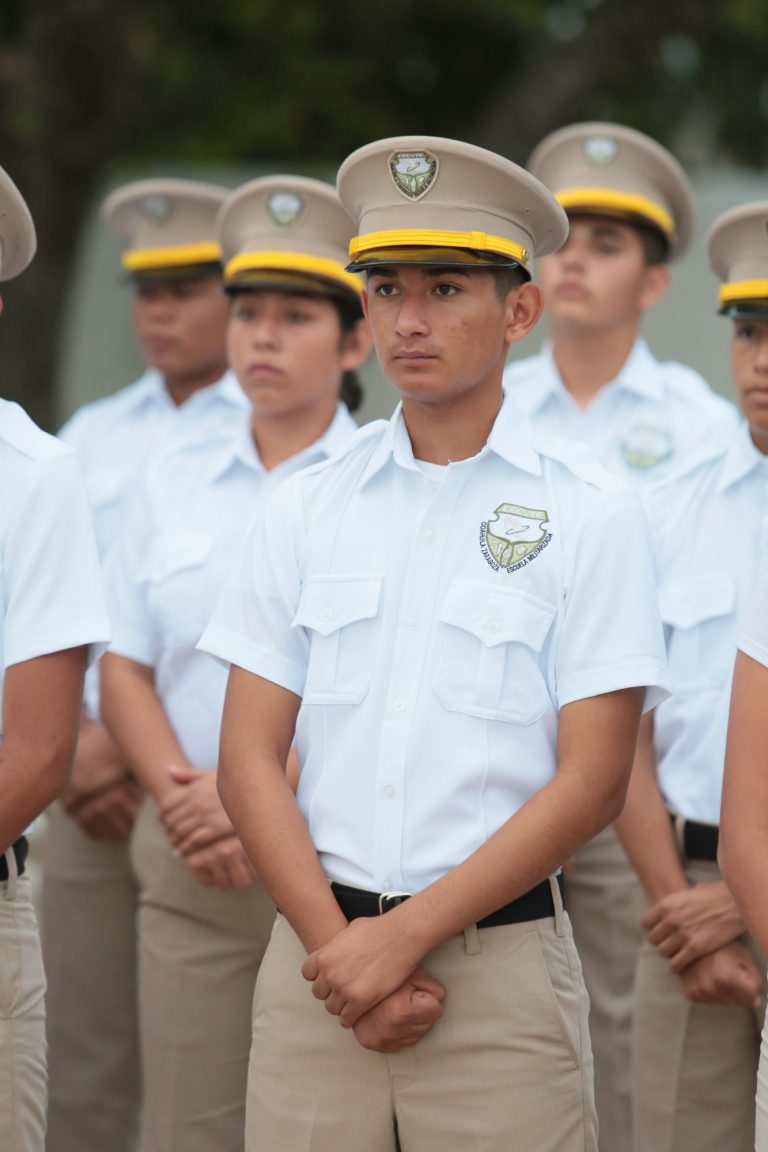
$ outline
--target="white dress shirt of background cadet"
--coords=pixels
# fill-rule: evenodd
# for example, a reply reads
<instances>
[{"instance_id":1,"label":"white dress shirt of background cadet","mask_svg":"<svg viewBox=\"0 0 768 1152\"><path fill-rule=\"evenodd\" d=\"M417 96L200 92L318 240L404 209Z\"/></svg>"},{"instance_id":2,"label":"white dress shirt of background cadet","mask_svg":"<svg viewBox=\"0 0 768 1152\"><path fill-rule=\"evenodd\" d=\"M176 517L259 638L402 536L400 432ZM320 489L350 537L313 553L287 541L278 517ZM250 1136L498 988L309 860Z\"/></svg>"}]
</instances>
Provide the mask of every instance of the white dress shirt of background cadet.
<instances>
[{"instance_id":1,"label":"white dress shirt of background cadet","mask_svg":"<svg viewBox=\"0 0 768 1152\"><path fill-rule=\"evenodd\" d=\"M0 400L0 689L0 779L3 799L0 808L0 1146L4 1152L44 1152L46 1123L45 983L38 931L25 864L27 849L25 830L64 786L71 766L81 711L87 647L94 658L109 638L95 538L83 484L73 451L37 428L19 405ZM22 273L35 253L34 224L22 196L6 173L0 168L0 282Z\"/></svg>"},{"instance_id":2,"label":"white dress shirt of background cadet","mask_svg":"<svg viewBox=\"0 0 768 1152\"><path fill-rule=\"evenodd\" d=\"M637 974L634 1058L634 1106L638 1146L666 1152L689 1147L705 1151L752 1152L754 1145L754 1092L764 1005L764 958L751 938L717 867L718 832L732 673L740 624L768 544L768 203L734 209L715 220L707 239L710 262L720 281L720 312L731 319L731 360L734 386L745 420L724 450L648 492L647 509L657 540L660 598L674 695L643 722L633 785L619 828L652 905L643 921L648 938L641 951Z\"/></svg>"},{"instance_id":3,"label":"white dress shirt of background cadet","mask_svg":"<svg viewBox=\"0 0 768 1152\"><path fill-rule=\"evenodd\" d=\"M338 177L339 194L359 223L349 267L367 273L366 306L380 363L403 397L392 420L361 431L346 454L289 480L272 495L200 645L231 663L218 783L247 850L281 910L257 981L246 1124L247 1152L354 1147L393 1152L397 1128L402 1149L437 1152L506 1147L511 1139L531 1152L594 1152L597 1144L585 991L557 874L568 855L617 815L623 800L641 708L665 695L666 671L647 528L637 497L575 445L537 435L500 385L507 349L534 327L542 298L531 278L531 256L556 249L566 237L566 215L541 183L509 161L471 145L430 137L404 137L372 143L345 160ZM301 776L296 798L287 786L283 769L295 728ZM594 597L598 581L625 589L622 597Z\"/></svg>"},{"instance_id":4,"label":"white dress shirt of background cadet","mask_svg":"<svg viewBox=\"0 0 768 1152\"><path fill-rule=\"evenodd\" d=\"M217 221L231 311L227 336L229 362L250 404L236 430L204 431L151 462L106 566L106 584L115 633L113 648L102 663L102 710L113 737L148 794L130 845L139 888L139 995L143 1093L139 1144L141 1152L197 1152L242 1146L254 983L274 918L274 904L256 877L218 797L216 786L220 724L226 683L226 668L195 648L252 520L269 492L292 473L340 452L357 429L350 412L362 398L355 370L368 353L370 340L360 301L360 279L343 270L353 224L332 186L293 176L274 176L250 182L226 198Z\"/></svg>"},{"instance_id":5,"label":"white dress shirt of background cadet","mask_svg":"<svg viewBox=\"0 0 768 1152\"><path fill-rule=\"evenodd\" d=\"M681 364L657 362L641 335L642 318L651 308L661 306L670 281L669 264L684 254L690 243L694 212L692 191L685 173L670 153L644 134L616 124L578 123L552 133L539 144L529 160L529 169L551 189L568 214L571 230L565 246L541 262L540 275L552 340L537 355L507 367L504 384L538 430L587 442L605 467L640 490L677 468L693 454L725 440L739 419L733 405L718 397L696 373ZM579 853L569 869L569 906L591 1002L590 1023L595 1061L596 1095L602 1145L611 1152L631 1152L631 1027L634 972L642 935L639 922L644 906L642 891L612 828Z\"/></svg>"},{"instance_id":6,"label":"white dress shirt of background cadet","mask_svg":"<svg viewBox=\"0 0 768 1152\"><path fill-rule=\"evenodd\" d=\"M43 891L43 939L49 982L48 1031L51 1090L48 1152L82 1152L87 1149L133 1152L139 1103L139 1073L136 1007L135 929L137 886L129 865L128 837L143 794L98 721L98 671L93 667L86 681L87 713L83 719L71 787L51 810L44 854ZM181 435L239 424L247 406L241 390L226 369L225 330L228 308L221 290L220 250L215 234L215 218L227 189L192 180L156 179L124 185L107 198L102 213L106 225L124 240L122 266L131 292L137 342L148 369L139 381L83 408L70 419L60 433L78 453L92 507L101 557L105 557L123 522L125 501L153 452Z\"/></svg>"}]
</instances>

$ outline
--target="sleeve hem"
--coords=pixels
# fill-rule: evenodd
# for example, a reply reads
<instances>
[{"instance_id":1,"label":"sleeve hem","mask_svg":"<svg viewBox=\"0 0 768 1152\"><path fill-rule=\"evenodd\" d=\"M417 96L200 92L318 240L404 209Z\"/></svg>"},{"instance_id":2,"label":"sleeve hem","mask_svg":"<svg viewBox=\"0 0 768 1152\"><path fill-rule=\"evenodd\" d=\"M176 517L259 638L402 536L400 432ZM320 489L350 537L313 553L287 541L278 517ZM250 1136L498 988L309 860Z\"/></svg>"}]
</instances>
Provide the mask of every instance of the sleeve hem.
<instances>
[{"instance_id":1,"label":"sleeve hem","mask_svg":"<svg viewBox=\"0 0 768 1152\"><path fill-rule=\"evenodd\" d=\"M107 648L110 638L109 624L104 617L93 617L69 624L65 627L7 643L4 656L5 668L37 657L87 645L91 650L89 654L89 663Z\"/></svg>"},{"instance_id":2,"label":"sleeve hem","mask_svg":"<svg viewBox=\"0 0 768 1152\"><path fill-rule=\"evenodd\" d=\"M609 668L581 673L566 677L558 686L558 703L560 707L578 700L633 687L646 687L645 711L655 707L671 694L667 667L662 661L648 660L640 663L613 665Z\"/></svg>"},{"instance_id":3,"label":"sleeve hem","mask_svg":"<svg viewBox=\"0 0 768 1152\"><path fill-rule=\"evenodd\" d=\"M196 647L227 665L234 665L262 678L268 680L300 697L303 696L306 672L293 663L279 657L274 654L216 627L208 627Z\"/></svg>"}]
</instances>

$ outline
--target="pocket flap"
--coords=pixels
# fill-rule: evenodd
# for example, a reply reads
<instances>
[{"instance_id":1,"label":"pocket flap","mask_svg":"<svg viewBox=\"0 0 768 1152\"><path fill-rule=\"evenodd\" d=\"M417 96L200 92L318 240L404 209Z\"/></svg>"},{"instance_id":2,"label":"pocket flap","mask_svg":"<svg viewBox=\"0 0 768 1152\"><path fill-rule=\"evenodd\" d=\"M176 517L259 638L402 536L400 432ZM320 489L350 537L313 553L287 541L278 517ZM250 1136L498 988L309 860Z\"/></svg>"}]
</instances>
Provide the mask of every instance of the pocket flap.
<instances>
[{"instance_id":1,"label":"pocket flap","mask_svg":"<svg viewBox=\"0 0 768 1152\"><path fill-rule=\"evenodd\" d=\"M664 623L682 629L689 629L706 620L729 615L735 610L736 590L734 581L720 579L694 581L672 580L662 583L659 589L659 600L661 616Z\"/></svg>"},{"instance_id":2,"label":"pocket flap","mask_svg":"<svg viewBox=\"0 0 768 1152\"><path fill-rule=\"evenodd\" d=\"M556 613L555 607L523 591L506 589L472 581L456 580L450 586L439 615L441 621L470 632L488 647L510 642L521 643L536 651L541 649Z\"/></svg>"},{"instance_id":3,"label":"pocket flap","mask_svg":"<svg viewBox=\"0 0 768 1152\"><path fill-rule=\"evenodd\" d=\"M292 625L306 627L326 636L355 621L372 618L378 614L381 591L382 577L374 575L368 576L311 576L303 586L298 609Z\"/></svg>"},{"instance_id":4,"label":"pocket flap","mask_svg":"<svg viewBox=\"0 0 768 1152\"><path fill-rule=\"evenodd\" d=\"M175 573L190 568L197 567L205 561L212 549L214 541L213 537L195 533L160 536L154 541L149 553L137 574L137 580L152 583L159 583Z\"/></svg>"}]
</instances>

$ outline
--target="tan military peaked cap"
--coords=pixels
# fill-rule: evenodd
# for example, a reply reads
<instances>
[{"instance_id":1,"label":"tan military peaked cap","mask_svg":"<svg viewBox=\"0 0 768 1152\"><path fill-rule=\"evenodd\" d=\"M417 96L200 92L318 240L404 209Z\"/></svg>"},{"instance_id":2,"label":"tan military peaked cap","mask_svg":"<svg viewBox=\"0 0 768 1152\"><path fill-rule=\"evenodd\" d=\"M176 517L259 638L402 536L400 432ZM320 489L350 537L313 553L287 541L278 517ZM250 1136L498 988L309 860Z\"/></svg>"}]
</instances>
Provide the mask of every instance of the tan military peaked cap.
<instances>
[{"instance_id":1,"label":"tan military peaked cap","mask_svg":"<svg viewBox=\"0 0 768 1152\"><path fill-rule=\"evenodd\" d=\"M768 200L744 205L721 214L710 227L706 240L710 266L722 283L719 291L720 313L737 318L768 318Z\"/></svg>"},{"instance_id":2,"label":"tan military peaked cap","mask_svg":"<svg viewBox=\"0 0 768 1152\"><path fill-rule=\"evenodd\" d=\"M180 272L205 265L220 264L221 252L216 236L215 222L218 211L227 194L227 189L213 184L179 179L152 179L132 183L118 189L109 196L102 207L102 215L107 225L125 241L127 246L122 258L123 267L135 275L158 275L164 272Z\"/></svg>"},{"instance_id":3,"label":"tan military peaked cap","mask_svg":"<svg viewBox=\"0 0 768 1152\"><path fill-rule=\"evenodd\" d=\"M0 282L8 281L20 274L29 264L33 258L36 250L36 235L33 221L27 205L18 189L6 172L0 167Z\"/></svg>"},{"instance_id":4,"label":"tan military peaked cap","mask_svg":"<svg viewBox=\"0 0 768 1152\"><path fill-rule=\"evenodd\" d=\"M690 243L694 217L693 197L689 181L683 169L670 153L653 139L631 128L604 122L591 122L572 125L553 132L538 145L529 158L528 167L554 194L568 212L584 212L616 217L653 226L665 237L672 260L681 256Z\"/></svg>"},{"instance_id":5,"label":"tan military peaked cap","mask_svg":"<svg viewBox=\"0 0 768 1152\"><path fill-rule=\"evenodd\" d=\"M219 213L217 227L225 264L225 289L231 292L266 286L322 293L359 295L362 287L359 278L346 271L348 243L354 234L354 224L332 186L319 180L291 175L274 175L250 181L228 196Z\"/></svg>"},{"instance_id":6,"label":"tan military peaked cap","mask_svg":"<svg viewBox=\"0 0 768 1152\"><path fill-rule=\"evenodd\" d=\"M565 241L568 230L567 217L547 189L529 173L505 158L467 143L430 136L404 136L377 141L355 151L342 164L336 180L340 198L358 223L358 234L350 246L350 269L363 270L382 263L474 264L481 266L518 265L530 274L533 257L556 251Z\"/></svg>"}]
</instances>

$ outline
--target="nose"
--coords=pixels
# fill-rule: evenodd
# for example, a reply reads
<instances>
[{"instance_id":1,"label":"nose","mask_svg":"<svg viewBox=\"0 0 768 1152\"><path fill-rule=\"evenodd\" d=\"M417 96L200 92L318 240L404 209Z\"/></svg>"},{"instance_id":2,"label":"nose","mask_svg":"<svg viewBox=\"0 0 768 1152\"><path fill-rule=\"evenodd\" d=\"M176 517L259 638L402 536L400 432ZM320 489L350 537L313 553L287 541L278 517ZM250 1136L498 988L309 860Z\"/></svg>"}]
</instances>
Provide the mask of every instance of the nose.
<instances>
[{"instance_id":1,"label":"nose","mask_svg":"<svg viewBox=\"0 0 768 1152\"><path fill-rule=\"evenodd\" d=\"M422 298L416 294L405 293L401 296L396 321L396 331L399 336L404 338L427 335L429 331L429 324L426 313L426 305Z\"/></svg>"},{"instance_id":2,"label":"nose","mask_svg":"<svg viewBox=\"0 0 768 1152\"><path fill-rule=\"evenodd\" d=\"M277 343L277 328L274 318L264 312L262 312L251 321L250 330L251 341L254 347L261 348L274 348Z\"/></svg>"},{"instance_id":3,"label":"nose","mask_svg":"<svg viewBox=\"0 0 768 1152\"><path fill-rule=\"evenodd\" d=\"M768 333L766 333L759 342L756 352L754 364L756 370L763 374L768 374Z\"/></svg>"}]
</instances>

